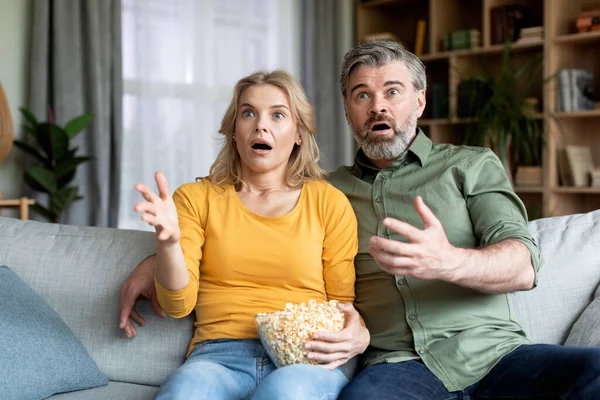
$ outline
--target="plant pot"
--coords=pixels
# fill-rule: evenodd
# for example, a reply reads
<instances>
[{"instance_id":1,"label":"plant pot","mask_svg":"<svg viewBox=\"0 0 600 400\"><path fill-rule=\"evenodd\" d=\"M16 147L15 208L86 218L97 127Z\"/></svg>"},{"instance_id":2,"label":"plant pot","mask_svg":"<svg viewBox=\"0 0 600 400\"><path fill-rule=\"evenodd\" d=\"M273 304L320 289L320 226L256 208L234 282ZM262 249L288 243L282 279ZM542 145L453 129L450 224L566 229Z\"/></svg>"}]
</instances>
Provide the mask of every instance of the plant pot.
<instances>
[{"instance_id":1,"label":"plant pot","mask_svg":"<svg viewBox=\"0 0 600 400\"><path fill-rule=\"evenodd\" d=\"M515 186L543 186L543 170L541 166L518 166L517 171L515 177Z\"/></svg>"}]
</instances>

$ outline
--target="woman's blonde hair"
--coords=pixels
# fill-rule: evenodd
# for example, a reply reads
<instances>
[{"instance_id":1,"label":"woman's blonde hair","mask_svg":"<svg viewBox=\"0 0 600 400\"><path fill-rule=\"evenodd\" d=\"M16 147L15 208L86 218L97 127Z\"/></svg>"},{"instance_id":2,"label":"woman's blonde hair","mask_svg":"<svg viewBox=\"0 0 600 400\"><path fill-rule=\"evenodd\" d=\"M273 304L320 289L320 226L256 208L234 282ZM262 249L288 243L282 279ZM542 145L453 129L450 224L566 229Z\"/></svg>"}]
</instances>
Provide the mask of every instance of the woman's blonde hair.
<instances>
[{"instance_id":1,"label":"woman's blonde hair","mask_svg":"<svg viewBox=\"0 0 600 400\"><path fill-rule=\"evenodd\" d=\"M236 185L243 183L241 179L241 160L233 138L238 109L239 100L245 91L252 86L269 84L277 87L283 91L288 97L291 109L301 141L301 145L295 144L289 159L285 179L285 184L291 187L297 187L308 179L319 179L324 177L325 171L320 168L318 164L320 153L314 137L316 130L313 111L312 107L303 89L293 76L285 71L278 70L270 72L256 72L238 81L234 89L233 97L223 117L219 131L225 137L224 143L215 161L210 168L208 179L215 185L232 184Z\"/></svg>"}]
</instances>

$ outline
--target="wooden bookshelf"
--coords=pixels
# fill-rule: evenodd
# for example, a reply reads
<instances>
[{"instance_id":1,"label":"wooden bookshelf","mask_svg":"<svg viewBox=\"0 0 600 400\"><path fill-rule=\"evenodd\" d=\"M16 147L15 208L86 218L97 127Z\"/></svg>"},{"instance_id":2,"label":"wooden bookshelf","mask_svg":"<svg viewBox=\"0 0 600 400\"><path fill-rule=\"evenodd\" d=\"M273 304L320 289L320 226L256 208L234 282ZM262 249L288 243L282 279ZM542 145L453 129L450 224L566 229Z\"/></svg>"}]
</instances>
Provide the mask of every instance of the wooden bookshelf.
<instances>
[{"instance_id":1,"label":"wooden bookshelf","mask_svg":"<svg viewBox=\"0 0 600 400\"><path fill-rule=\"evenodd\" d=\"M384 32L393 33L409 49L414 50L417 20L425 19L427 23L424 53L421 57L427 68L429 89L435 83L447 84L449 95L449 117L441 119L427 118L428 113L419 121L419 125L434 142L462 143L466 125L473 122L473 118L456 118L457 103L456 94L460 78L456 71L463 68L474 67L483 55L492 60L500 60L504 45L492 45L491 26L491 8L508 4L524 4L528 6L530 17L544 27L544 38L538 41L512 44L511 54L519 64L542 52L544 61L543 78L555 76L558 70L565 68L583 68L594 71L594 93L600 93L600 40L600 32L576 33L575 22L583 4L589 4L589 0L356 0L356 42L362 41L366 35ZM535 217L561 215L584 212L600 208L600 188L560 186L557 162L557 150L568 145L584 145L591 146L595 165L600 168L600 109L572 112L557 112L557 90L556 79L549 79L547 84L539 83L535 96L542 99L543 111L534 116L542 121L545 136L543 169L544 181L542 186L523 186L513 188ZM478 29L481 33L481 46L467 50L443 51L443 40L444 34L463 29Z\"/></svg>"}]
</instances>

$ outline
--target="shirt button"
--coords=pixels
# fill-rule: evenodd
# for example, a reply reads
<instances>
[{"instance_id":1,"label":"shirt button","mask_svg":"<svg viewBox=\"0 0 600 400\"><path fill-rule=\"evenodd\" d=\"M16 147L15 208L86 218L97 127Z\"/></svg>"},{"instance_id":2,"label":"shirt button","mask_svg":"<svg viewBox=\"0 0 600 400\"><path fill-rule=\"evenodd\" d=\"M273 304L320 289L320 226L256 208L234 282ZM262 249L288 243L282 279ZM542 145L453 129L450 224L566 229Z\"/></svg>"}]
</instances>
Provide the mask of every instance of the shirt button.
<instances>
[{"instance_id":1,"label":"shirt button","mask_svg":"<svg viewBox=\"0 0 600 400\"><path fill-rule=\"evenodd\" d=\"M408 316L409 320L415 320L416 318L417 317L413 314L411 314Z\"/></svg>"},{"instance_id":2,"label":"shirt button","mask_svg":"<svg viewBox=\"0 0 600 400\"><path fill-rule=\"evenodd\" d=\"M419 355L420 354L422 354L426 353L426 349L422 349L424 348L418 350Z\"/></svg>"},{"instance_id":3,"label":"shirt button","mask_svg":"<svg viewBox=\"0 0 600 400\"><path fill-rule=\"evenodd\" d=\"M375 199L376 203L381 203L382 200L381 197L378 197Z\"/></svg>"},{"instance_id":4,"label":"shirt button","mask_svg":"<svg viewBox=\"0 0 600 400\"><path fill-rule=\"evenodd\" d=\"M398 280L398 285L404 285L406 282L407 281L403 278L402 278ZM412 317L412 314L411 315Z\"/></svg>"}]
</instances>

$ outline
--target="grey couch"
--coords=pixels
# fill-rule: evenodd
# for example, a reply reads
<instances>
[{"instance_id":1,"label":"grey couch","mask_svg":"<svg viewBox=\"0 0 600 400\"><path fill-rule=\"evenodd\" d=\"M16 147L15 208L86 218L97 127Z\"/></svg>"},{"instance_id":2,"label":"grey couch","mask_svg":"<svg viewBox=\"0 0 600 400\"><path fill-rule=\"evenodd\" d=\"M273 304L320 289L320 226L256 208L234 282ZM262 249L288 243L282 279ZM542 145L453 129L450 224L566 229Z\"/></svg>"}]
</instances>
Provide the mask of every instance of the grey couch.
<instances>
[{"instance_id":1,"label":"grey couch","mask_svg":"<svg viewBox=\"0 0 600 400\"><path fill-rule=\"evenodd\" d=\"M107 387L56 395L52 399L152 399L161 382L169 372L181 364L193 331L192 318L176 319L154 317L149 301L139 301L138 308L146 318L147 326L138 329L138 336L133 339L126 339L118 327L119 288L133 268L154 250L154 233L40 223L0 217L0 265L7 265L49 302L84 345L99 367L111 381ZM538 287L531 291L511 294L517 316L532 342L563 344L573 325L592 300L594 292L600 281L600 210L592 213L543 219L531 222L529 226L541 249L543 258Z\"/></svg>"}]
</instances>

